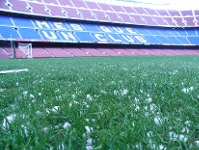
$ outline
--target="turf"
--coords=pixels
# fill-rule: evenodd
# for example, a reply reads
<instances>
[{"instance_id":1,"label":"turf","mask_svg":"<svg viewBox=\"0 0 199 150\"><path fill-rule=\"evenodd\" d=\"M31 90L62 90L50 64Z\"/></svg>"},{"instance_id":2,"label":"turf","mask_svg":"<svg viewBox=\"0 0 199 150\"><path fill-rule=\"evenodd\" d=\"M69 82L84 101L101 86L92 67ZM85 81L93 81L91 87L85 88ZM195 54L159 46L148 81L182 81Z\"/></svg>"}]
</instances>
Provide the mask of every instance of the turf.
<instances>
[{"instance_id":1,"label":"turf","mask_svg":"<svg viewBox=\"0 0 199 150\"><path fill-rule=\"evenodd\" d=\"M139 149L198 149L199 143L199 57L103 57L97 58L83 58L49 59L15 60L4 60L0 61L0 70L17 69L28 68L29 72L1 75L0 81L0 149L80 149L84 150L99 149L124 150Z\"/></svg>"}]
</instances>

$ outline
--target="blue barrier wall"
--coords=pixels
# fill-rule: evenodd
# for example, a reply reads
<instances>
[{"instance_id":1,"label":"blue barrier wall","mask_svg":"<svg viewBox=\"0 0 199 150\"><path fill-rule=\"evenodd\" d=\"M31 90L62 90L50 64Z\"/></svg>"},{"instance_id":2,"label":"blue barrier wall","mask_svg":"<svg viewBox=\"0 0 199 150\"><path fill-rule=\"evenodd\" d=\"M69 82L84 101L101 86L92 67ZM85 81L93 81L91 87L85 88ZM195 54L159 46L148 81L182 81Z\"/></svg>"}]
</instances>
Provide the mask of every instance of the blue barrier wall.
<instances>
[{"instance_id":1,"label":"blue barrier wall","mask_svg":"<svg viewBox=\"0 0 199 150\"><path fill-rule=\"evenodd\" d=\"M132 44L154 44L152 45L160 44L167 45L165 44L172 45L182 45L199 44L199 29L191 28L193 29L186 29L152 28L137 27L121 26L113 25L93 24L81 23L65 22L38 20L28 19L24 18L10 17L0 16L0 38L4 40L11 40L9 39L22 40L39 41L41 40L57 42L70 42L93 43L109 43Z\"/></svg>"}]
</instances>

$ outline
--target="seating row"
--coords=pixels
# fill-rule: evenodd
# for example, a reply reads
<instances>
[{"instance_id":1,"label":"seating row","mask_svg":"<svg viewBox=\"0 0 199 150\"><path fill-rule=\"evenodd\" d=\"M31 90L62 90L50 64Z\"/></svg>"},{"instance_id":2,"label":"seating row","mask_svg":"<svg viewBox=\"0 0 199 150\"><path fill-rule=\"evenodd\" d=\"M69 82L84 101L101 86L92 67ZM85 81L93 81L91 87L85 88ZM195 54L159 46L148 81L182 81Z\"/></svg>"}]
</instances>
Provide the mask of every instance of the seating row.
<instances>
[{"instance_id":1,"label":"seating row","mask_svg":"<svg viewBox=\"0 0 199 150\"><path fill-rule=\"evenodd\" d=\"M199 26L199 10L184 10L180 11L174 10L162 10L146 8L136 7L119 6L100 3L88 1L78 0L36 0L32 1L26 0L0 0L0 11L16 12L26 14L36 15L40 15L52 17L52 16L56 18L58 17L71 19L75 19L96 21L100 21L120 23L133 24L145 25L154 26L195 26Z\"/></svg>"},{"instance_id":2,"label":"seating row","mask_svg":"<svg viewBox=\"0 0 199 150\"><path fill-rule=\"evenodd\" d=\"M55 48L33 48L33 58L42 58L61 57L89 57L108 56L199 56L199 50L181 49L141 49L121 48L117 49L107 48L65 48L57 47ZM0 58L9 58L13 57L11 48L5 47L0 47ZM27 58L27 56L21 51L17 48L16 49L16 54L17 58Z\"/></svg>"},{"instance_id":3,"label":"seating row","mask_svg":"<svg viewBox=\"0 0 199 150\"><path fill-rule=\"evenodd\" d=\"M173 45L186 45L195 44L199 45L199 29L197 28L180 29L168 28L160 28L156 27L150 28L143 27L125 26L114 25L98 24L85 23L63 22L39 20L23 18L0 16L0 39L4 40L8 40L15 39L13 40L34 41L68 42L70 43L74 42L79 43L103 43L126 44L146 44L155 45L157 44L162 45L166 44Z\"/></svg>"}]
</instances>

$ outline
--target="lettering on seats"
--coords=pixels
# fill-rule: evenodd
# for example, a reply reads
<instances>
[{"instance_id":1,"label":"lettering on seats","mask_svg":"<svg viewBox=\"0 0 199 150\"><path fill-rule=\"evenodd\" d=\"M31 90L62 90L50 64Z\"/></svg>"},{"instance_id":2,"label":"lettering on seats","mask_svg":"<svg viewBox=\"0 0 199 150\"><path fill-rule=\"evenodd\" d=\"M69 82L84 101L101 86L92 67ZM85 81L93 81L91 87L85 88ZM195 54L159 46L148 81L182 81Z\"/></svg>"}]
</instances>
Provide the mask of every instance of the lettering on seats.
<instances>
[{"instance_id":1,"label":"lettering on seats","mask_svg":"<svg viewBox=\"0 0 199 150\"><path fill-rule=\"evenodd\" d=\"M104 26L100 26L100 29L104 32L108 32L106 33L111 32L112 32L108 27Z\"/></svg>"},{"instance_id":2,"label":"lettering on seats","mask_svg":"<svg viewBox=\"0 0 199 150\"><path fill-rule=\"evenodd\" d=\"M83 31L83 28L78 24L70 24L70 27L74 30L79 31Z\"/></svg>"},{"instance_id":3,"label":"lettering on seats","mask_svg":"<svg viewBox=\"0 0 199 150\"><path fill-rule=\"evenodd\" d=\"M136 39L142 43L147 43L147 41L141 36L134 36Z\"/></svg>"},{"instance_id":4,"label":"lettering on seats","mask_svg":"<svg viewBox=\"0 0 199 150\"><path fill-rule=\"evenodd\" d=\"M127 36L122 35L122 39L123 37L127 42L132 43L134 43L134 39L130 36L129 35Z\"/></svg>"},{"instance_id":5,"label":"lettering on seats","mask_svg":"<svg viewBox=\"0 0 199 150\"><path fill-rule=\"evenodd\" d=\"M61 22L54 22L54 24L56 28L62 30L60 29L65 29L67 28L63 27L63 23Z\"/></svg>"},{"instance_id":6,"label":"lettering on seats","mask_svg":"<svg viewBox=\"0 0 199 150\"><path fill-rule=\"evenodd\" d=\"M64 40L71 41L77 41L77 40L71 32L60 32L62 36L64 39Z\"/></svg>"},{"instance_id":7,"label":"lettering on seats","mask_svg":"<svg viewBox=\"0 0 199 150\"><path fill-rule=\"evenodd\" d=\"M47 39L52 40L56 40L57 38L57 37L53 31L49 31L49 33L45 32L47 31L42 31L43 34Z\"/></svg>"},{"instance_id":8,"label":"lettering on seats","mask_svg":"<svg viewBox=\"0 0 199 150\"><path fill-rule=\"evenodd\" d=\"M107 35L115 42L121 42L121 39L117 39L111 35Z\"/></svg>"},{"instance_id":9,"label":"lettering on seats","mask_svg":"<svg viewBox=\"0 0 199 150\"><path fill-rule=\"evenodd\" d=\"M101 42L107 42L107 39L101 34L94 34L95 37Z\"/></svg>"},{"instance_id":10,"label":"lettering on seats","mask_svg":"<svg viewBox=\"0 0 199 150\"><path fill-rule=\"evenodd\" d=\"M49 24L45 21L42 21L36 20L36 23L39 28L41 28L45 27L46 28L50 28Z\"/></svg>"}]
</instances>

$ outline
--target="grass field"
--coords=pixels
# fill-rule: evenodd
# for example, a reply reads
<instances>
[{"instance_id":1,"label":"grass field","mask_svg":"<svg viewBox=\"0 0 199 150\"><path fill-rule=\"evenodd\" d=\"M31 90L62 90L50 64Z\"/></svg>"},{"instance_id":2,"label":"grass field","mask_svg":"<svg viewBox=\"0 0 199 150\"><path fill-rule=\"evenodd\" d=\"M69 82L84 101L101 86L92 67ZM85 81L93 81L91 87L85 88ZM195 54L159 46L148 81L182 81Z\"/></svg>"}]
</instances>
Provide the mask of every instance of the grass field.
<instances>
[{"instance_id":1,"label":"grass field","mask_svg":"<svg viewBox=\"0 0 199 150\"><path fill-rule=\"evenodd\" d=\"M151 149L158 150L195 149L199 149L199 57L102 57L100 58L77 58L55 59L12 60L4 60L0 61L0 70L17 69L29 68L29 72L14 74L0 75L0 149L43 149L92 150L96 149L104 150L109 149L114 150Z\"/></svg>"}]
</instances>

